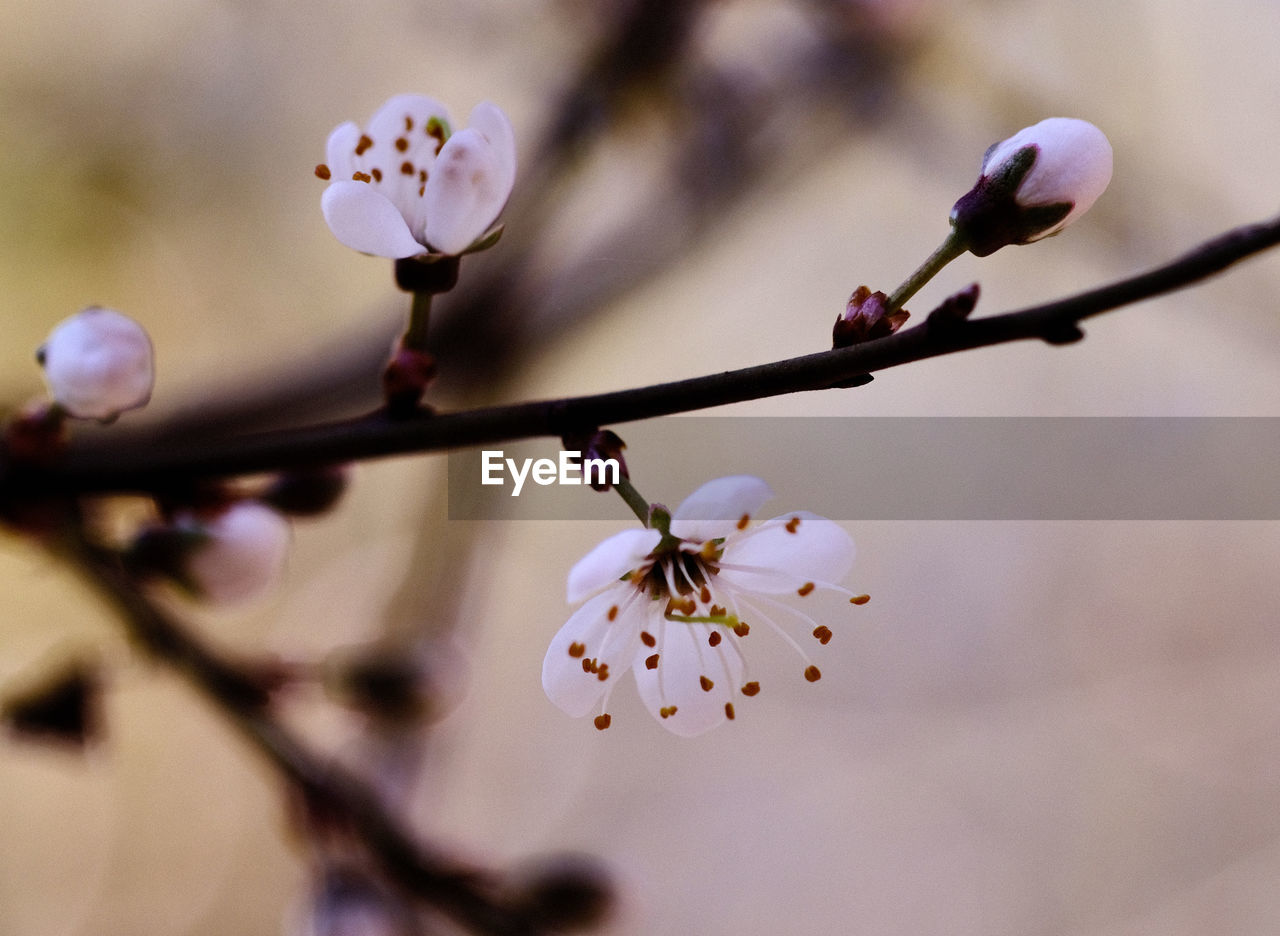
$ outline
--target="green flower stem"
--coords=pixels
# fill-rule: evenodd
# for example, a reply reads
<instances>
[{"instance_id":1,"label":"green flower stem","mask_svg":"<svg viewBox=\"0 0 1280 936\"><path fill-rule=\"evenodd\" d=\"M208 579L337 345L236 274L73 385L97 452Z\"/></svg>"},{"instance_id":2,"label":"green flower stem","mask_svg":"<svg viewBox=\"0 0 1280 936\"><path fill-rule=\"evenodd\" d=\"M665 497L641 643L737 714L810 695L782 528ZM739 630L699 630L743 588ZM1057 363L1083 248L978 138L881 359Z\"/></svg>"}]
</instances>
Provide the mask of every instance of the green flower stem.
<instances>
[{"instance_id":1,"label":"green flower stem","mask_svg":"<svg viewBox=\"0 0 1280 936\"><path fill-rule=\"evenodd\" d=\"M628 478L622 476L613 487L639 519L644 526L648 527L650 519L650 505L634 487Z\"/></svg>"},{"instance_id":2,"label":"green flower stem","mask_svg":"<svg viewBox=\"0 0 1280 936\"><path fill-rule=\"evenodd\" d=\"M964 240L953 228L943 242L921 266L889 296L884 310L886 315L893 314L948 263L955 259L968 249Z\"/></svg>"},{"instance_id":3,"label":"green flower stem","mask_svg":"<svg viewBox=\"0 0 1280 936\"><path fill-rule=\"evenodd\" d=\"M402 340L403 347L410 350L426 352L426 347L433 293L424 291L418 291L413 294L408 327Z\"/></svg>"}]
</instances>

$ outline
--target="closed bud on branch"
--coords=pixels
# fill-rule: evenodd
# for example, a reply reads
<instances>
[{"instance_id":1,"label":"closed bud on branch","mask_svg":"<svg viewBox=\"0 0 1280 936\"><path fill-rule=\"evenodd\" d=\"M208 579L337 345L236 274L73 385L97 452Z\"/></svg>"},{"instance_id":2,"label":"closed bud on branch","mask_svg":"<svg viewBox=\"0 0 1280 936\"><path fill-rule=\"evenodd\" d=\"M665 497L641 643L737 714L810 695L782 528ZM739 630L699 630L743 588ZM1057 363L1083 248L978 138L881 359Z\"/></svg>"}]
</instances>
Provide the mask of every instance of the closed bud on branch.
<instances>
[{"instance_id":1,"label":"closed bud on branch","mask_svg":"<svg viewBox=\"0 0 1280 936\"><path fill-rule=\"evenodd\" d=\"M137 322L111 308L90 307L60 323L37 351L36 358L43 368L52 397L65 413L75 418L111 421L125 411L143 406L149 401L154 382L153 350L149 336Z\"/></svg>"},{"instance_id":2,"label":"closed bud on branch","mask_svg":"<svg viewBox=\"0 0 1280 936\"><path fill-rule=\"evenodd\" d=\"M1081 119L1048 118L989 148L984 156L981 174L973 189L957 201L951 212L951 223L966 248L977 256L985 256L1008 244L1026 244L1057 233L1087 210L1105 190L1112 176L1113 156L1109 140L1095 125Z\"/></svg>"}]
</instances>

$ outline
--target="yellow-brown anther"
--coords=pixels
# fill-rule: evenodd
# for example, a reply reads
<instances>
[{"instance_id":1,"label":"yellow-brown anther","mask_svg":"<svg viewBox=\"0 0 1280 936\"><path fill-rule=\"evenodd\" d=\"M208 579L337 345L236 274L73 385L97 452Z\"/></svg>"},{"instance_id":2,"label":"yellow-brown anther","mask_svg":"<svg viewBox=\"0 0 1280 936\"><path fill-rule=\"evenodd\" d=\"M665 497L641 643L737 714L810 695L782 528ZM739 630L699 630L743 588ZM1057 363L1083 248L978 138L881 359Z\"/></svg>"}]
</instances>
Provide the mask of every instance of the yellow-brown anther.
<instances>
[{"instance_id":1,"label":"yellow-brown anther","mask_svg":"<svg viewBox=\"0 0 1280 936\"><path fill-rule=\"evenodd\" d=\"M811 582L807 582L797 590L797 594L802 597L806 596L814 591L815 587L815 583Z\"/></svg>"},{"instance_id":2,"label":"yellow-brown anther","mask_svg":"<svg viewBox=\"0 0 1280 936\"><path fill-rule=\"evenodd\" d=\"M406 134L412 131L413 127L413 121L411 116L406 115L405 120L405 129L404 131Z\"/></svg>"},{"instance_id":3,"label":"yellow-brown anther","mask_svg":"<svg viewBox=\"0 0 1280 936\"><path fill-rule=\"evenodd\" d=\"M597 672L598 680L603 682L607 680L609 676L609 668L607 663L599 665Z\"/></svg>"},{"instance_id":4,"label":"yellow-brown anther","mask_svg":"<svg viewBox=\"0 0 1280 936\"><path fill-rule=\"evenodd\" d=\"M655 653L646 658L645 661L646 668L652 670L657 668L659 660L659 654Z\"/></svg>"},{"instance_id":5,"label":"yellow-brown anther","mask_svg":"<svg viewBox=\"0 0 1280 936\"><path fill-rule=\"evenodd\" d=\"M656 640L651 634L646 631L641 631L640 636L642 641L646 646L651 648L656 646Z\"/></svg>"},{"instance_id":6,"label":"yellow-brown anther","mask_svg":"<svg viewBox=\"0 0 1280 936\"><path fill-rule=\"evenodd\" d=\"M718 646L723 638L720 632L713 630L708 636L708 642L709 646L714 647Z\"/></svg>"},{"instance_id":7,"label":"yellow-brown anther","mask_svg":"<svg viewBox=\"0 0 1280 936\"><path fill-rule=\"evenodd\" d=\"M315 168L315 175L319 178L328 181L331 177L331 172L329 168L326 164L318 164Z\"/></svg>"},{"instance_id":8,"label":"yellow-brown anther","mask_svg":"<svg viewBox=\"0 0 1280 936\"><path fill-rule=\"evenodd\" d=\"M812 632L812 636L819 640L821 644L826 645L831 639L833 635L831 630L824 625L820 625Z\"/></svg>"},{"instance_id":9,"label":"yellow-brown anther","mask_svg":"<svg viewBox=\"0 0 1280 936\"><path fill-rule=\"evenodd\" d=\"M611 716L607 713L605 713L595 717L594 722L595 727L599 730L604 730L611 726Z\"/></svg>"},{"instance_id":10,"label":"yellow-brown anther","mask_svg":"<svg viewBox=\"0 0 1280 936\"><path fill-rule=\"evenodd\" d=\"M817 682L821 677L821 671L815 666L809 665L804 672L805 680L812 682Z\"/></svg>"},{"instance_id":11,"label":"yellow-brown anther","mask_svg":"<svg viewBox=\"0 0 1280 936\"><path fill-rule=\"evenodd\" d=\"M713 604L709 610L709 615L713 617L724 617L727 613L726 609L722 606Z\"/></svg>"},{"instance_id":12,"label":"yellow-brown anther","mask_svg":"<svg viewBox=\"0 0 1280 936\"><path fill-rule=\"evenodd\" d=\"M794 516L786 523L785 528L788 533L795 534L797 531L801 521L800 516Z\"/></svg>"},{"instance_id":13,"label":"yellow-brown anther","mask_svg":"<svg viewBox=\"0 0 1280 936\"><path fill-rule=\"evenodd\" d=\"M714 686L714 682L704 675L700 677L700 685L704 692L709 692Z\"/></svg>"},{"instance_id":14,"label":"yellow-brown anther","mask_svg":"<svg viewBox=\"0 0 1280 936\"><path fill-rule=\"evenodd\" d=\"M741 531L746 529L750 521L750 517L748 513L744 513L737 522L737 529Z\"/></svg>"},{"instance_id":15,"label":"yellow-brown anther","mask_svg":"<svg viewBox=\"0 0 1280 936\"><path fill-rule=\"evenodd\" d=\"M863 594L850 598L850 603L857 605L863 605L869 602L871 597L869 594Z\"/></svg>"},{"instance_id":16,"label":"yellow-brown anther","mask_svg":"<svg viewBox=\"0 0 1280 936\"><path fill-rule=\"evenodd\" d=\"M607 614L607 619L611 622L616 620L619 610L618 605L612 605Z\"/></svg>"},{"instance_id":17,"label":"yellow-brown anther","mask_svg":"<svg viewBox=\"0 0 1280 936\"><path fill-rule=\"evenodd\" d=\"M375 167L371 169L371 173L373 180L380 182L384 176L380 168Z\"/></svg>"},{"instance_id":18,"label":"yellow-brown anther","mask_svg":"<svg viewBox=\"0 0 1280 936\"><path fill-rule=\"evenodd\" d=\"M352 178L354 181L371 182L372 178L369 174L361 171L354 171Z\"/></svg>"},{"instance_id":19,"label":"yellow-brown anther","mask_svg":"<svg viewBox=\"0 0 1280 936\"><path fill-rule=\"evenodd\" d=\"M693 615L697 609L696 603L692 598L684 597L673 597L668 601L665 612L668 616L677 611L685 615Z\"/></svg>"},{"instance_id":20,"label":"yellow-brown anther","mask_svg":"<svg viewBox=\"0 0 1280 936\"><path fill-rule=\"evenodd\" d=\"M750 631L750 628L748 624L744 622L740 622L734 626L733 629L735 634L739 637L744 637L748 635Z\"/></svg>"},{"instance_id":21,"label":"yellow-brown anther","mask_svg":"<svg viewBox=\"0 0 1280 936\"><path fill-rule=\"evenodd\" d=\"M570 643L568 650L568 655L572 658L581 658L584 654L586 649L584 644L577 642Z\"/></svg>"},{"instance_id":22,"label":"yellow-brown anther","mask_svg":"<svg viewBox=\"0 0 1280 936\"><path fill-rule=\"evenodd\" d=\"M593 661L585 657L582 661L582 668L585 673L593 673Z\"/></svg>"},{"instance_id":23,"label":"yellow-brown anther","mask_svg":"<svg viewBox=\"0 0 1280 936\"><path fill-rule=\"evenodd\" d=\"M374 141L366 135L362 135L359 140L355 149L355 155L359 156L364 154L366 151L374 145Z\"/></svg>"},{"instance_id":24,"label":"yellow-brown anther","mask_svg":"<svg viewBox=\"0 0 1280 936\"><path fill-rule=\"evenodd\" d=\"M735 711L732 702L726 702L724 709L727 720L734 720L735 716Z\"/></svg>"},{"instance_id":25,"label":"yellow-brown anther","mask_svg":"<svg viewBox=\"0 0 1280 936\"><path fill-rule=\"evenodd\" d=\"M743 695L749 697L754 696L760 692L760 684L756 681L752 681L743 685L740 690Z\"/></svg>"},{"instance_id":26,"label":"yellow-brown anther","mask_svg":"<svg viewBox=\"0 0 1280 936\"><path fill-rule=\"evenodd\" d=\"M711 594L709 589L705 584L700 587L699 598L704 604L709 604L711 600Z\"/></svg>"},{"instance_id":27,"label":"yellow-brown anther","mask_svg":"<svg viewBox=\"0 0 1280 936\"><path fill-rule=\"evenodd\" d=\"M673 705L660 708L659 713L661 718L665 719L673 715L677 712L677 707Z\"/></svg>"},{"instance_id":28,"label":"yellow-brown anther","mask_svg":"<svg viewBox=\"0 0 1280 936\"><path fill-rule=\"evenodd\" d=\"M398 137L395 142L395 148L400 152L404 152L408 150L409 146L409 141L403 137Z\"/></svg>"},{"instance_id":29,"label":"yellow-brown anther","mask_svg":"<svg viewBox=\"0 0 1280 936\"><path fill-rule=\"evenodd\" d=\"M401 164L400 169L401 174L409 176L413 175L415 170L414 166L410 161L406 161Z\"/></svg>"}]
</instances>

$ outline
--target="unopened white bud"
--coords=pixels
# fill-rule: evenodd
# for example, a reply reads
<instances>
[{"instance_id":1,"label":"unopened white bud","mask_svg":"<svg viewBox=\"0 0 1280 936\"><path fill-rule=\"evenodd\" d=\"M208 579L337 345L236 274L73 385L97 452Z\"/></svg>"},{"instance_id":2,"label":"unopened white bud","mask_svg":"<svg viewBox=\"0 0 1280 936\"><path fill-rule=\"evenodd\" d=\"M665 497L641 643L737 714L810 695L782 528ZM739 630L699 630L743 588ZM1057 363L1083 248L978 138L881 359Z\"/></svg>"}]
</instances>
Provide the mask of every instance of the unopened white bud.
<instances>
[{"instance_id":1,"label":"unopened white bud","mask_svg":"<svg viewBox=\"0 0 1280 936\"><path fill-rule=\"evenodd\" d=\"M199 538L185 558L181 579L203 599L215 604L227 605L244 603L262 596L279 583L282 578L291 538L289 522L279 512L261 503L247 500L236 502L211 519L181 518L178 524L192 530Z\"/></svg>"},{"instance_id":2,"label":"unopened white bud","mask_svg":"<svg viewBox=\"0 0 1280 936\"><path fill-rule=\"evenodd\" d=\"M1095 125L1081 119L1048 118L987 149L979 179L972 190L956 202L951 214L952 224L973 253L982 257L1008 244L1026 244L1057 233L1088 209L1105 190L1112 176L1113 154L1108 139Z\"/></svg>"},{"instance_id":3,"label":"unopened white bud","mask_svg":"<svg viewBox=\"0 0 1280 936\"><path fill-rule=\"evenodd\" d=\"M60 323L37 352L37 359L42 366L54 401L69 415L76 418L110 421L125 411L143 406L149 401L154 382L153 346L145 330L134 320L112 309L91 306Z\"/></svg>"}]
</instances>

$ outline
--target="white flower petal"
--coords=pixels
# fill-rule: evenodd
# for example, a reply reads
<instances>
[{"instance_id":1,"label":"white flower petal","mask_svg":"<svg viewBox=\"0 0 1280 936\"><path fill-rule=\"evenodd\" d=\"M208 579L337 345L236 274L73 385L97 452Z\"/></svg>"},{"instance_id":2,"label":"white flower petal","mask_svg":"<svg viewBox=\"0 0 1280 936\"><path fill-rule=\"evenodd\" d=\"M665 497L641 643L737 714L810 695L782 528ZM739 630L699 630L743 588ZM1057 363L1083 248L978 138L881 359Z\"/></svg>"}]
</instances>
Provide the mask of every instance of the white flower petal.
<instances>
[{"instance_id":1,"label":"white flower petal","mask_svg":"<svg viewBox=\"0 0 1280 936\"><path fill-rule=\"evenodd\" d=\"M542 678L544 691L555 705L572 717L581 717L594 709L616 679L623 675L641 646L639 633L648 599L642 597L633 589L618 586L592 598L574 613L553 638L544 659ZM607 679L601 680L598 673L587 671L582 664L585 659L607 667Z\"/></svg>"},{"instance_id":2,"label":"white flower petal","mask_svg":"<svg viewBox=\"0 0 1280 936\"><path fill-rule=\"evenodd\" d=\"M727 536L736 530L744 515L749 517L775 494L764 481L752 476L738 475L715 479L703 485L687 497L672 514L671 533L676 536L697 541L703 541Z\"/></svg>"},{"instance_id":3,"label":"white flower petal","mask_svg":"<svg viewBox=\"0 0 1280 936\"><path fill-rule=\"evenodd\" d=\"M650 669L646 664L643 650L633 666L638 691L644 704L663 727L680 736L690 737L702 734L726 720L726 704L731 703L743 680L745 668L741 657L730 642L738 639L730 635L713 648L707 643L711 627L704 624L686 624L664 620L659 614L651 614L649 626L656 630L658 659L656 668Z\"/></svg>"},{"instance_id":4,"label":"white flower petal","mask_svg":"<svg viewBox=\"0 0 1280 936\"><path fill-rule=\"evenodd\" d=\"M469 116L469 127L476 129L487 139L492 149L497 169L496 179L499 188L505 191L504 204L514 185L517 168L517 156L514 129L504 112L496 105L485 100L474 107Z\"/></svg>"},{"instance_id":5,"label":"white flower petal","mask_svg":"<svg viewBox=\"0 0 1280 936\"><path fill-rule=\"evenodd\" d=\"M451 123L448 112L444 105L435 99L425 95L413 94L400 94L389 98L375 113L368 123L365 131L374 143L372 150L381 149L384 154L391 152L396 139L403 138L407 140L412 150L416 150L422 140L430 141L433 152L437 141L426 134L427 123L434 117L447 125Z\"/></svg>"},{"instance_id":6,"label":"white flower petal","mask_svg":"<svg viewBox=\"0 0 1280 936\"><path fill-rule=\"evenodd\" d=\"M568 576L567 599L570 603L575 603L603 587L615 583L626 573L642 565L645 559L662 538L657 530L632 528L621 532L610 537L599 544L573 566Z\"/></svg>"},{"instance_id":7,"label":"white flower petal","mask_svg":"<svg viewBox=\"0 0 1280 936\"><path fill-rule=\"evenodd\" d=\"M355 153L362 131L354 122L346 122L335 128L330 135L326 144L326 164L330 170L332 179L339 181L344 180L349 181L358 167Z\"/></svg>"},{"instance_id":8,"label":"white flower petal","mask_svg":"<svg viewBox=\"0 0 1280 936\"><path fill-rule=\"evenodd\" d=\"M799 588L807 582L822 584L836 583L847 575L854 561L855 547L850 535L835 522L808 512L800 511L774 518L740 536L736 536L726 541L719 577L735 587L764 594L780 594Z\"/></svg>"},{"instance_id":9,"label":"white flower petal","mask_svg":"<svg viewBox=\"0 0 1280 936\"><path fill-rule=\"evenodd\" d=\"M413 237L405 220L396 206L367 183L338 181L331 184L322 195L322 211L326 221L335 237L346 246L365 253L388 258L402 258L422 253L426 248Z\"/></svg>"},{"instance_id":10,"label":"white flower petal","mask_svg":"<svg viewBox=\"0 0 1280 936\"><path fill-rule=\"evenodd\" d=\"M483 234L497 217L510 194L510 186L504 186L503 170L493 147L480 131L469 128L453 134L440 152L428 178L425 191L426 224L425 239L434 249L447 254L460 253Z\"/></svg>"},{"instance_id":11,"label":"white flower petal","mask_svg":"<svg viewBox=\"0 0 1280 936\"><path fill-rule=\"evenodd\" d=\"M100 307L90 307L60 323L37 352L53 399L73 418L110 420L127 410L143 406L149 401L154 383L154 365L152 344L146 330L132 319L114 310Z\"/></svg>"}]
</instances>

